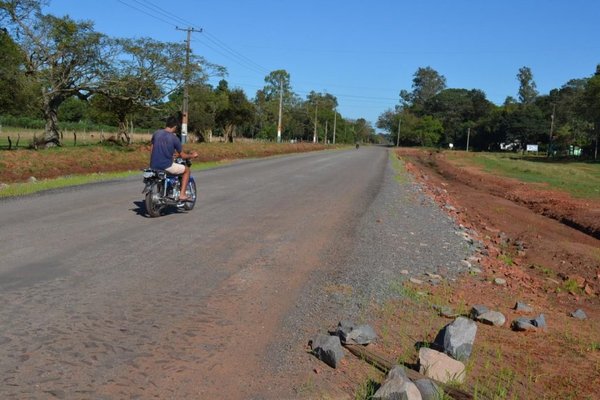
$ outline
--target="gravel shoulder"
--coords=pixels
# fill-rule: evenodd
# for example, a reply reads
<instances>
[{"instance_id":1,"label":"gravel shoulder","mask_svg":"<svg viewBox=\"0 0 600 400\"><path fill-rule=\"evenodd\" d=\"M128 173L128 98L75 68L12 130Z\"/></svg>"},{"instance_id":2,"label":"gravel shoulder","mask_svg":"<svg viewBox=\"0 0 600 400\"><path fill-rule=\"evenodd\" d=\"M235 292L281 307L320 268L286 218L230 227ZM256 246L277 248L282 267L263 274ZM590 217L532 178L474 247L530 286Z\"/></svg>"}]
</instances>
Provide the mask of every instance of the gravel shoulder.
<instances>
[{"instance_id":1,"label":"gravel shoulder","mask_svg":"<svg viewBox=\"0 0 600 400\"><path fill-rule=\"evenodd\" d=\"M350 229L345 238L337 238L321 258L325 264L321 271L312 275L309 282L304 288L295 309L283 322L284 337L294 339L275 344L276 350L264 361L270 365L271 372L281 378L293 376L298 378L273 398L310 398L322 396L350 397L360 383L358 379L370 369L358 364L358 371L350 372L349 367L338 371L323 365L308 353L308 341L318 333L324 333L342 320L350 320L360 323L374 323L373 308L384 304L387 300L401 297L399 290L406 281L413 278L427 282L431 275L440 275L445 280L455 281L467 268L463 261L474 253L481 245L465 240L463 228L441 210L425 192L421 184L413 180L403 167L390 161L387 165L377 193L360 218L358 224ZM337 249L346 247L341 242L351 243L349 252L342 254Z\"/></svg>"}]
</instances>

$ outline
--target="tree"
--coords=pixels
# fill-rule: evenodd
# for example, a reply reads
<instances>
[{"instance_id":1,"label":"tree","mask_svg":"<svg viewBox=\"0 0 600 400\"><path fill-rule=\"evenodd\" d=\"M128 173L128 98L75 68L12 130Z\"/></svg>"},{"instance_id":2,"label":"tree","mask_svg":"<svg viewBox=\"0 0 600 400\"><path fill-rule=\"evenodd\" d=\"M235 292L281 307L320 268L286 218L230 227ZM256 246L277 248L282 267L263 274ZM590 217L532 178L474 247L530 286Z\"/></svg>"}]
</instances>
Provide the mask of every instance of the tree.
<instances>
[{"instance_id":1,"label":"tree","mask_svg":"<svg viewBox=\"0 0 600 400\"><path fill-rule=\"evenodd\" d=\"M45 132L45 145L60 144L60 139L57 114L59 106L68 98L75 96L86 99L98 85L99 78L110 64L109 56L105 54L107 37L93 30L93 23L88 21L77 22L67 16L62 18L41 14L41 1L27 0L7 0L0 2L0 18L9 22L9 30L18 45L27 58L26 71L39 85L41 92L41 110L46 121Z\"/></svg>"},{"instance_id":2,"label":"tree","mask_svg":"<svg viewBox=\"0 0 600 400\"><path fill-rule=\"evenodd\" d=\"M227 142L234 142L236 134L236 129L246 124L251 124L254 113L254 109L252 104L247 98L243 90L239 89L228 90L227 81L221 80L216 90L217 96L221 96L226 101L221 109L217 110L215 121L217 125L221 127Z\"/></svg>"},{"instance_id":3,"label":"tree","mask_svg":"<svg viewBox=\"0 0 600 400\"><path fill-rule=\"evenodd\" d=\"M36 102L33 94L36 89L24 72L26 58L17 45L12 39L6 29L0 29L0 109L3 113L22 116L23 115L32 114L32 111L35 107Z\"/></svg>"},{"instance_id":4,"label":"tree","mask_svg":"<svg viewBox=\"0 0 600 400\"><path fill-rule=\"evenodd\" d=\"M440 139L443 132L443 127L442 122L431 116L427 115L418 121L415 127L415 133L420 145L429 147L437 145Z\"/></svg>"},{"instance_id":5,"label":"tree","mask_svg":"<svg viewBox=\"0 0 600 400\"><path fill-rule=\"evenodd\" d=\"M408 105L420 107L428 100L446 88L446 78L435 70L429 66L424 68L420 66L413 76L412 92L409 92L403 89L400 93L401 100L403 101L404 105Z\"/></svg>"},{"instance_id":6,"label":"tree","mask_svg":"<svg viewBox=\"0 0 600 400\"><path fill-rule=\"evenodd\" d=\"M519 143L520 148L524 150L527 144L537 143L546 141L549 127L549 122L545 119L543 114L537 106L532 104L521 106L512 111L508 111L505 116L506 130L506 138L509 143Z\"/></svg>"},{"instance_id":7,"label":"tree","mask_svg":"<svg viewBox=\"0 0 600 400\"><path fill-rule=\"evenodd\" d=\"M587 81L583 95L584 107L584 112L590 122L593 123L593 130L590 131L590 138L594 138L595 143L594 152L594 160L598 159L598 149L599 145L598 143L600 136L600 65L598 65L596 69L596 73Z\"/></svg>"},{"instance_id":8,"label":"tree","mask_svg":"<svg viewBox=\"0 0 600 400\"><path fill-rule=\"evenodd\" d=\"M535 83L533 79L533 73L529 67L524 66L520 68L518 73L517 78L519 82L519 88L518 95L519 99L522 104L530 104L534 101L538 94Z\"/></svg>"},{"instance_id":9,"label":"tree","mask_svg":"<svg viewBox=\"0 0 600 400\"><path fill-rule=\"evenodd\" d=\"M466 144L466 129L474 127L476 123L487 115L493 108L493 104L487 100L485 95L481 90L453 89L445 89L427 101L423 108L423 113L434 117L441 121L443 125L444 139L445 143L456 143Z\"/></svg>"},{"instance_id":10,"label":"tree","mask_svg":"<svg viewBox=\"0 0 600 400\"><path fill-rule=\"evenodd\" d=\"M128 132L128 119L137 111L147 108L158 108L165 97L181 87L184 77L185 45L178 43L169 43L161 42L148 38L139 39L119 39L114 41L115 60L111 67L106 71L94 92L100 96L97 105L115 116L118 127L118 136L129 145L130 139ZM197 64L193 63L196 72L198 69Z\"/></svg>"}]
</instances>

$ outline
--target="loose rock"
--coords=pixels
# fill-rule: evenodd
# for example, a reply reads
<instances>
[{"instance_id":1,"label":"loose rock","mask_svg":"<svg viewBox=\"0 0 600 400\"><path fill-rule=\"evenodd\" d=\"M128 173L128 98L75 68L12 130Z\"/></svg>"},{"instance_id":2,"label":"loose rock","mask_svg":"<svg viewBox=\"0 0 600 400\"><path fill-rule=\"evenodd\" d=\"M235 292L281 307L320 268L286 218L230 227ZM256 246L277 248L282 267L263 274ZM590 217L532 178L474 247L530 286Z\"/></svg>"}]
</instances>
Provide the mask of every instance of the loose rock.
<instances>
[{"instance_id":1,"label":"loose rock","mask_svg":"<svg viewBox=\"0 0 600 400\"><path fill-rule=\"evenodd\" d=\"M409 279L411 283L419 285L422 285L423 283L423 281L416 278L411 277L410 279Z\"/></svg>"},{"instance_id":2,"label":"loose rock","mask_svg":"<svg viewBox=\"0 0 600 400\"><path fill-rule=\"evenodd\" d=\"M526 313L533 312L533 307L530 306L530 305L520 301L517 301L514 307L514 308L517 312L521 312Z\"/></svg>"},{"instance_id":3,"label":"loose rock","mask_svg":"<svg viewBox=\"0 0 600 400\"><path fill-rule=\"evenodd\" d=\"M532 324L538 328L544 329L545 327L546 329L546 323L545 319L544 314L541 314L532 320L531 321Z\"/></svg>"},{"instance_id":4,"label":"loose rock","mask_svg":"<svg viewBox=\"0 0 600 400\"><path fill-rule=\"evenodd\" d=\"M313 354L322 361L333 368L337 367L344 356L344 353L338 336L334 336L319 334L312 342L311 346Z\"/></svg>"},{"instance_id":5,"label":"loose rock","mask_svg":"<svg viewBox=\"0 0 600 400\"><path fill-rule=\"evenodd\" d=\"M587 316L585 312L581 309L577 309L577 310L571 313L570 314L571 317L581 320L583 320L587 319Z\"/></svg>"},{"instance_id":6,"label":"loose rock","mask_svg":"<svg viewBox=\"0 0 600 400\"><path fill-rule=\"evenodd\" d=\"M501 278L495 278L494 280L494 284L501 286L503 286L507 283L505 279Z\"/></svg>"},{"instance_id":7,"label":"loose rock","mask_svg":"<svg viewBox=\"0 0 600 400\"><path fill-rule=\"evenodd\" d=\"M441 342L445 353L451 356L457 360L465 360L469 358L471 354L477 330L477 324L468 318L462 317L458 317L455 321L443 328L437 336L442 338Z\"/></svg>"},{"instance_id":8,"label":"loose rock","mask_svg":"<svg viewBox=\"0 0 600 400\"><path fill-rule=\"evenodd\" d=\"M536 331L537 327L536 326L532 324L532 320L528 318L522 317L520 317L512 322L511 327L513 330L518 331Z\"/></svg>"},{"instance_id":9,"label":"loose rock","mask_svg":"<svg viewBox=\"0 0 600 400\"><path fill-rule=\"evenodd\" d=\"M462 383L465 378L465 365L461 362L454 359L445 354L429 348L421 348L419 351L419 360L420 372L430 378L445 383L452 381Z\"/></svg>"},{"instance_id":10,"label":"loose rock","mask_svg":"<svg viewBox=\"0 0 600 400\"><path fill-rule=\"evenodd\" d=\"M387 378L382 385L373 396L372 399L381 400L423 400L420 392L416 385L408 379L403 367L399 366L395 366L388 374Z\"/></svg>"},{"instance_id":11,"label":"loose rock","mask_svg":"<svg viewBox=\"0 0 600 400\"><path fill-rule=\"evenodd\" d=\"M480 315L476 318L477 320L478 321L488 325L498 326L502 326L506 322L506 318L505 317L502 313L495 311L489 311Z\"/></svg>"},{"instance_id":12,"label":"loose rock","mask_svg":"<svg viewBox=\"0 0 600 400\"><path fill-rule=\"evenodd\" d=\"M469 314L472 319L476 319L481 315L489 311L488 307L484 305L474 305L471 309L470 313Z\"/></svg>"},{"instance_id":13,"label":"loose rock","mask_svg":"<svg viewBox=\"0 0 600 400\"><path fill-rule=\"evenodd\" d=\"M377 339L377 335L374 330L370 325L363 325L357 326L353 323L348 321L340 321L335 334L340 337L341 341L345 343L348 342L352 342L363 345L369 344Z\"/></svg>"}]
</instances>

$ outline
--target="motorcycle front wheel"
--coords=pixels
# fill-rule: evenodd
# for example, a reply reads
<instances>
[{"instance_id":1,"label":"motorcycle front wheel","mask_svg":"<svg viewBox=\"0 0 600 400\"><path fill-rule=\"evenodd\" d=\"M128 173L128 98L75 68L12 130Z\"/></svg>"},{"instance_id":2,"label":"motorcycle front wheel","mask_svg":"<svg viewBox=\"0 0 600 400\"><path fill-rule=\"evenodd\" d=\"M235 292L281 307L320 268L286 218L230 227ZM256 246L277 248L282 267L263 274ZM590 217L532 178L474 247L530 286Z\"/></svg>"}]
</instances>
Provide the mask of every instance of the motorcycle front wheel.
<instances>
[{"instance_id":1,"label":"motorcycle front wheel","mask_svg":"<svg viewBox=\"0 0 600 400\"><path fill-rule=\"evenodd\" d=\"M160 216L162 206L159 205L154 199L156 195L159 191L158 185L154 185L146 194L145 199L145 207L147 212L150 217L156 217Z\"/></svg>"},{"instance_id":2,"label":"motorcycle front wheel","mask_svg":"<svg viewBox=\"0 0 600 400\"><path fill-rule=\"evenodd\" d=\"M191 180L190 180L187 187L186 193L187 197L189 197L191 201L186 201L183 206L185 210L191 210L194 208L196 200L196 186L195 181Z\"/></svg>"}]
</instances>

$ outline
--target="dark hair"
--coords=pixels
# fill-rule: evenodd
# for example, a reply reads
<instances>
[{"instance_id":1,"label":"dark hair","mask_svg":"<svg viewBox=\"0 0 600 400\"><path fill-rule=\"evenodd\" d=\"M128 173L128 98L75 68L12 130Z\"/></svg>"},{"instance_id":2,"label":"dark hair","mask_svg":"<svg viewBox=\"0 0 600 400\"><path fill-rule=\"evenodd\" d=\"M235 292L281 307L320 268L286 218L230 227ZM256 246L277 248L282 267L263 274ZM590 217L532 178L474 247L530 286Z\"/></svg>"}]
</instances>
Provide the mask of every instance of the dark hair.
<instances>
[{"instance_id":1,"label":"dark hair","mask_svg":"<svg viewBox=\"0 0 600 400\"><path fill-rule=\"evenodd\" d=\"M171 116L166 119L166 123L165 125L167 128L176 127L179 125L179 121L177 117L173 116Z\"/></svg>"}]
</instances>

